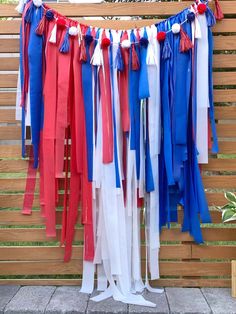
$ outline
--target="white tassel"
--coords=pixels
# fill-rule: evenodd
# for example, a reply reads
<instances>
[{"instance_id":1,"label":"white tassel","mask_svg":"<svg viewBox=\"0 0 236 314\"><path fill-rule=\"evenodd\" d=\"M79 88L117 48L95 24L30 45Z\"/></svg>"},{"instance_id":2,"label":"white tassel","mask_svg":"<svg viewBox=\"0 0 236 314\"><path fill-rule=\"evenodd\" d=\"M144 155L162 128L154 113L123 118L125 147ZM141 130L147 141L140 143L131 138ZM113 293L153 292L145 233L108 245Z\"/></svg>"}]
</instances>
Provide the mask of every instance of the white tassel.
<instances>
[{"instance_id":1,"label":"white tassel","mask_svg":"<svg viewBox=\"0 0 236 314\"><path fill-rule=\"evenodd\" d=\"M52 30L50 37L49 42L54 43L56 43L56 39L57 35L56 37L57 33L57 25L56 22Z\"/></svg>"},{"instance_id":2,"label":"white tassel","mask_svg":"<svg viewBox=\"0 0 236 314\"><path fill-rule=\"evenodd\" d=\"M17 6L16 5L15 9L18 13L22 14L24 9L24 0L19 0L19 2Z\"/></svg>"},{"instance_id":3,"label":"white tassel","mask_svg":"<svg viewBox=\"0 0 236 314\"><path fill-rule=\"evenodd\" d=\"M96 46L90 63L94 65L95 66L99 66L103 65L103 56L101 48L99 43L98 42Z\"/></svg>"}]
</instances>

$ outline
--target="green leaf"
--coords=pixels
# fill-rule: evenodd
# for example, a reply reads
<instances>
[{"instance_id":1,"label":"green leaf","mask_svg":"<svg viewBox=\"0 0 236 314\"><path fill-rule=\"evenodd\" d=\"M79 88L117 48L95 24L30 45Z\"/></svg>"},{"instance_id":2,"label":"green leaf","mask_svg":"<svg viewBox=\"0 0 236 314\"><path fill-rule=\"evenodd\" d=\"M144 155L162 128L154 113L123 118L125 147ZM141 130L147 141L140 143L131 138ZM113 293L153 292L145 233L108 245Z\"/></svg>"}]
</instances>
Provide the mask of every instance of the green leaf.
<instances>
[{"instance_id":1,"label":"green leaf","mask_svg":"<svg viewBox=\"0 0 236 314\"><path fill-rule=\"evenodd\" d=\"M222 213L222 218L223 222L231 221L232 220L236 220L236 209L228 208L230 209L224 209Z\"/></svg>"},{"instance_id":2,"label":"green leaf","mask_svg":"<svg viewBox=\"0 0 236 314\"><path fill-rule=\"evenodd\" d=\"M236 213L230 218L229 218L223 222L225 222L236 221Z\"/></svg>"},{"instance_id":3,"label":"green leaf","mask_svg":"<svg viewBox=\"0 0 236 314\"><path fill-rule=\"evenodd\" d=\"M234 193L230 192L226 192L224 195L227 200L231 202L236 202L236 195Z\"/></svg>"}]
</instances>

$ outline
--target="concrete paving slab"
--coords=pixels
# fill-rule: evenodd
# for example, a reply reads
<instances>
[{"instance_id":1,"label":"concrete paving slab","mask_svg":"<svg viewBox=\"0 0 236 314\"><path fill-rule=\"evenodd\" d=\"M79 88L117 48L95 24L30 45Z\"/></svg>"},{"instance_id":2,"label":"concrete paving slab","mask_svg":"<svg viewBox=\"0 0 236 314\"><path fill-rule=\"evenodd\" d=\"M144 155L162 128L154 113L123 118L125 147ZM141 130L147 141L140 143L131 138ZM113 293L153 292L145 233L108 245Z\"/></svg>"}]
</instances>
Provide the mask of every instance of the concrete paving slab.
<instances>
[{"instance_id":1,"label":"concrete paving slab","mask_svg":"<svg viewBox=\"0 0 236 314\"><path fill-rule=\"evenodd\" d=\"M128 313L128 305L125 304L121 302L115 301L112 297L101 302L95 302L91 300L90 299L88 305L87 309L87 313L98 314L105 314L103 313L109 314L113 313L120 314L124 314ZM98 294L98 292L94 292L91 297L92 297Z\"/></svg>"},{"instance_id":2,"label":"concrete paving slab","mask_svg":"<svg viewBox=\"0 0 236 314\"><path fill-rule=\"evenodd\" d=\"M167 298L170 308L170 312L174 314L200 314L211 313L211 310L206 301L200 289L196 288L165 288L166 292Z\"/></svg>"},{"instance_id":3,"label":"concrete paving slab","mask_svg":"<svg viewBox=\"0 0 236 314\"><path fill-rule=\"evenodd\" d=\"M11 314L21 314L44 313L46 307L50 299L56 288L52 286L22 286L18 291L5 308L5 309L4 313Z\"/></svg>"},{"instance_id":4,"label":"concrete paving slab","mask_svg":"<svg viewBox=\"0 0 236 314\"><path fill-rule=\"evenodd\" d=\"M149 291L146 291L142 294L145 299L154 303L158 306L154 307L156 308L148 307L133 305L129 305L129 313L141 314L150 313L155 313L164 314L169 313L169 309L166 296L164 291L162 294L147 292Z\"/></svg>"},{"instance_id":5,"label":"concrete paving slab","mask_svg":"<svg viewBox=\"0 0 236 314\"><path fill-rule=\"evenodd\" d=\"M228 288L201 288L202 292L206 298L207 301L211 308L213 313L216 314L236 314L236 298L232 298L231 295L231 290Z\"/></svg>"},{"instance_id":6,"label":"concrete paving slab","mask_svg":"<svg viewBox=\"0 0 236 314\"><path fill-rule=\"evenodd\" d=\"M80 291L80 287L76 287L62 286L63 287L58 287L55 291L50 301L47 306L45 313L49 314L53 313L54 314L60 314L65 313L69 314L84 313L86 312L89 296L89 295L78 292Z\"/></svg>"},{"instance_id":7,"label":"concrete paving slab","mask_svg":"<svg viewBox=\"0 0 236 314\"><path fill-rule=\"evenodd\" d=\"M16 286L7 285L3 286L0 286L0 312L1 314L4 313L4 309L9 302L14 296L17 292L19 290L20 286Z\"/></svg>"}]
</instances>

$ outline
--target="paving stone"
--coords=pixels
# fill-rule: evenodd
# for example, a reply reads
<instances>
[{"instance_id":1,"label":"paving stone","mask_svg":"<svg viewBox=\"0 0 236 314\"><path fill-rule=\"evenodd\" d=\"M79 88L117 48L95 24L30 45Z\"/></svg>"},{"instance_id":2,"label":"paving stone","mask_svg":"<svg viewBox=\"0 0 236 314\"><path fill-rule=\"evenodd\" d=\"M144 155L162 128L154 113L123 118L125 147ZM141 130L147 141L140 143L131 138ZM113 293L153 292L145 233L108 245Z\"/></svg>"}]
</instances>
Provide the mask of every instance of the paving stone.
<instances>
[{"instance_id":1,"label":"paving stone","mask_svg":"<svg viewBox=\"0 0 236 314\"><path fill-rule=\"evenodd\" d=\"M88 305L87 309L87 313L98 314L104 314L104 313L108 314L112 313L121 314L126 314L128 311L128 305L121 302L116 301L112 298L110 298L100 302L95 302L91 300L90 299ZM97 292L96 292L92 294L92 297L98 294Z\"/></svg>"},{"instance_id":2,"label":"paving stone","mask_svg":"<svg viewBox=\"0 0 236 314\"><path fill-rule=\"evenodd\" d=\"M196 288L166 288L166 292L167 298L170 308L170 312L174 314L182 314L186 313L190 314L198 314L211 313L211 310L206 301L200 289Z\"/></svg>"},{"instance_id":3,"label":"paving stone","mask_svg":"<svg viewBox=\"0 0 236 314\"><path fill-rule=\"evenodd\" d=\"M228 288L201 288L202 291L207 300L207 301L211 308L213 313L216 314L236 314L236 298L232 298L231 295L231 290Z\"/></svg>"},{"instance_id":4,"label":"paving stone","mask_svg":"<svg viewBox=\"0 0 236 314\"><path fill-rule=\"evenodd\" d=\"M81 313L85 313L87 307L89 296L86 294L78 292L80 291L80 287L71 287L61 286L63 287L58 287L54 293L48 305L47 306L45 313L51 314L50 313L56 314L65 313L70 314Z\"/></svg>"},{"instance_id":5,"label":"paving stone","mask_svg":"<svg viewBox=\"0 0 236 314\"><path fill-rule=\"evenodd\" d=\"M5 312L3 313L12 314L21 314L44 313L46 307L51 297L55 290L55 287L49 286L25 286L20 288L16 294L7 305L5 308Z\"/></svg>"},{"instance_id":6,"label":"paving stone","mask_svg":"<svg viewBox=\"0 0 236 314\"><path fill-rule=\"evenodd\" d=\"M154 303L158 306L154 307L156 308L148 307L133 305L129 305L129 313L134 313L138 314L138 313L142 314L149 313L157 313L164 314L169 313L169 309L166 296L164 291L162 294L147 292L149 291L146 291L142 294L145 299Z\"/></svg>"},{"instance_id":7,"label":"paving stone","mask_svg":"<svg viewBox=\"0 0 236 314\"><path fill-rule=\"evenodd\" d=\"M19 289L20 287L21 286L16 286L6 285L4 286L0 286L0 313L3 313L5 307L8 303L13 297Z\"/></svg>"}]
</instances>

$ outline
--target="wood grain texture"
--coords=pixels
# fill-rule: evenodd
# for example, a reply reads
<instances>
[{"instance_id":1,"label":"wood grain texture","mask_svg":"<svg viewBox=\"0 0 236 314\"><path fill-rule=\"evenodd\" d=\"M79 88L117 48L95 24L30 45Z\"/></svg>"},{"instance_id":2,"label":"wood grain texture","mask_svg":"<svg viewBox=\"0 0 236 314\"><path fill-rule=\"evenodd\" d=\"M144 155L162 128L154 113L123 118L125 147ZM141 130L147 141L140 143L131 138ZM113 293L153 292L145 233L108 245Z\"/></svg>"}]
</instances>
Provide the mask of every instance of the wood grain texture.
<instances>
[{"instance_id":1,"label":"wood grain texture","mask_svg":"<svg viewBox=\"0 0 236 314\"><path fill-rule=\"evenodd\" d=\"M215 107L215 119L220 120L235 120L236 118L236 106L226 106L224 107ZM0 120L1 122L14 123L16 122L15 117L15 109L2 109L2 111L0 106ZM236 59L236 54L235 57Z\"/></svg>"},{"instance_id":2,"label":"wood grain texture","mask_svg":"<svg viewBox=\"0 0 236 314\"><path fill-rule=\"evenodd\" d=\"M75 18L81 23L86 24L92 26L103 27L115 29L128 29L136 27L141 27L151 25L159 22L163 19L156 18L152 19L122 20L96 20L95 16L93 20L88 20L81 18ZM15 34L13 35L19 34L20 24L20 18L16 18L12 20L0 20L0 34ZM214 33L222 33L235 32L236 24L236 19L233 18L229 19L226 18L220 22L217 22L215 26L212 29Z\"/></svg>"},{"instance_id":3,"label":"wood grain texture","mask_svg":"<svg viewBox=\"0 0 236 314\"><path fill-rule=\"evenodd\" d=\"M60 229L57 230L57 238L48 238L44 228L2 228L0 231L0 242L30 242L28 241L37 242L44 242L48 241L52 242L60 239ZM207 241L236 241L236 228L209 228L202 228L203 238ZM161 241L193 241L192 237L188 233L184 233L178 228L173 228L169 229L163 228L161 235ZM75 234L75 240L79 241L83 241L83 228L77 228ZM141 234L144 241L144 229L142 229Z\"/></svg>"},{"instance_id":4,"label":"wood grain texture","mask_svg":"<svg viewBox=\"0 0 236 314\"><path fill-rule=\"evenodd\" d=\"M219 260L228 259L236 259L236 246L228 245L222 246L224 245L216 246L217 245L209 246L202 246L192 244L192 258L207 259L221 259Z\"/></svg>"},{"instance_id":5,"label":"wood grain texture","mask_svg":"<svg viewBox=\"0 0 236 314\"><path fill-rule=\"evenodd\" d=\"M218 35L220 36L214 36L214 50L218 51L221 50L225 50L229 51L236 50L236 35L232 35L224 36ZM8 39L4 38L0 38L0 52L4 53L8 53L15 52L13 53L19 52L19 40L15 38L10 38Z\"/></svg>"},{"instance_id":6,"label":"wood grain texture","mask_svg":"<svg viewBox=\"0 0 236 314\"><path fill-rule=\"evenodd\" d=\"M59 260L57 261L46 261L43 260L39 261L0 261L0 275L54 275L61 274L59 275L74 274L82 274L82 263L77 260L72 260L69 262L65 263ZM222 276L230 276L231 272L231 267L230 262L191 262L193 261L185 262L168 262L160 261L160 275L165 276L193 276L193 272L195 276L215 276L220 274ZM142 269L144 272L145 266L144 260L142 263Z\"/></svg>"},{"instance_id":7,"label":"wood grain texture","mask_svg":"<svg viewBox=\"0 0 236 314\"><path fill-rule=\"evenodd\" d=\"M184 9L192 4L192 1L185 1L183 2L177 2L163 3L159 2L153 3L135 3L135 5L132 3L112 3L90 4L77 4L65 3L67 4L59 3L50 3L50 7L67 16L114 16L125 16L129 15L136 16L140 16L147 15L152 16L159 15L157 16L165 15L163 16L175 14ZM19 17L19 14L14 10L15 6L14 4L2 4L0 16L5 17ZM221 4L222 9L225 15L230 14L236 14L236 7L235 5L236 1L222 1ZM209 5L213 7L212 3Z\"/></svg>"},{"instance_id":8,"label":"wood grain texture","mask_svg":"<svg viewBox=\"0 0 236 314\"><path fill-rule=\"evenodd\" d=\"M9 247L0 247L0 261L32 261L47 260L63 261L64 257L64 248L57 246L15 246ZM160 256L159 254L160 259L174 259L191 258L191 245L162 245L160 251ZM83 257L83 246L82 245L78 246L73 246L72 255L72 259L76 259L81 261ZM145 259L145 246L141 247L142 258Z\"/></svg>"},{"instance_id":9,"label":"wood grain texture","mask_svg":"<svg viewBox=\"0 0 236 314\"><path fill-rule=\"evenodd\" d=\"M214 92L214 100L216 103L229 102L236 102L236 89L215 89ZM14 92L1 92L0 90L0 106L13 106L15 105L16 93Z\"/></svg>"},{"instance_id":10,"label":"wood grain texture","mask_svg":"<svg viewBox=\"0 0 236 314\"><path fill-rule=\"evenodd\" d=\"M204 278L198 279L182 279L170 278L172 279L165 278L161 278L161 279L153 281L151 283L153 287L161 287L159 286L168 287L231 287L231 279L228 278L222 279L221 278L217 279ZM81 286L81 279L0 279L0 285L49 285L60 286L64 285L69 286Z\"/></svg>"},{"instance_id":11,"label":"wood grain texture","mask_svg":"<svg viewBox=\"0 0 236 314\"><path fill-rule=\"evenodd\" d=\"M214 55L213 60L213 65L214 69L223 68L228 69L232 68L236 68L236 55L234 54L217 54L219 55ZM0 71L17 71L19 67L19 58L17 57L3 57L1 58L0 59Z\"/></svg>"}]
</instances>

